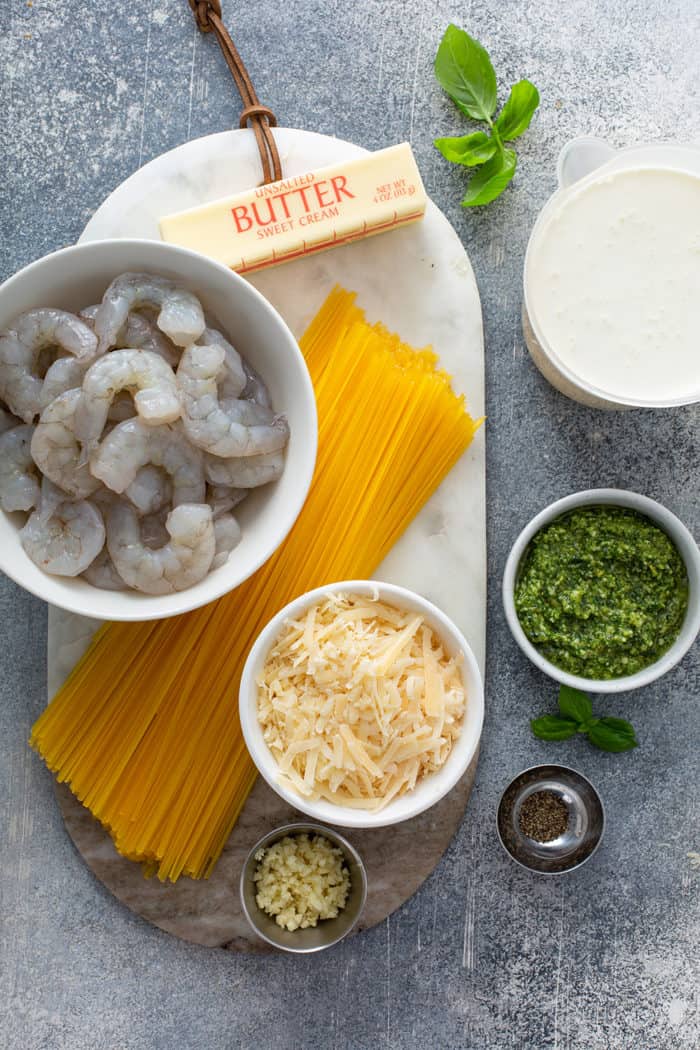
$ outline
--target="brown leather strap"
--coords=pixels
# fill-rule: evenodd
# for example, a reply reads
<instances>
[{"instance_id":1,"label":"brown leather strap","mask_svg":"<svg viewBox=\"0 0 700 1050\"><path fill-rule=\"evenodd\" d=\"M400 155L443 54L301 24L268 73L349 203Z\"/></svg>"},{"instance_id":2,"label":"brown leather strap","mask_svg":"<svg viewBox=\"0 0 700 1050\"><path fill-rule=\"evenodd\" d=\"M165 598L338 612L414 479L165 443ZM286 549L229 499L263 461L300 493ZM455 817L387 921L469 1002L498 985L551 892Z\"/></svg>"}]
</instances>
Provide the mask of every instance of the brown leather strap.
<instances>
[{"instance_id":1,"label":"brown leather strap","mask_svg":"<svg viewBox=\"0 0 700 1050\"><path fill-rule=\"evenodd\" d=\"M263 182L268 183L282 178L281 164L276 144L271 130L277 123L274 113L266 106L261 105L249 75L231 37L221 19L222 12L219 0L188 0L199 28L203 32L214 32L240 95L244 106L240 121L241 129L251 123L260 154L263 173Z\"/></svg>"}]
</instances>

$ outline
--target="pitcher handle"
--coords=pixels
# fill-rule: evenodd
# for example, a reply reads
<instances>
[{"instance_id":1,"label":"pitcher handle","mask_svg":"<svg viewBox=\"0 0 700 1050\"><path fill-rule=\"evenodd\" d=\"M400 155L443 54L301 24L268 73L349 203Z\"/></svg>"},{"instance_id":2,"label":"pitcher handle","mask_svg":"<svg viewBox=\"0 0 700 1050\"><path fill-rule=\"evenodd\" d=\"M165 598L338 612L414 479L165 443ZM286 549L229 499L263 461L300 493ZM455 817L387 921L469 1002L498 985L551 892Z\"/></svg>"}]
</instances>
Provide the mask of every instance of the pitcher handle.
<instances>
[{"instance_id":1,"label":"pitcher handle","mask_svg":"<svg viewBox=\"0 0 700 1050\"><path fill-rule=\"evenodd\" d=\"M611 159L616 151L604 140L591 136L584 136L575 138L567 142L559 153L556 168L559 189L566 189Z\"/></svg>"}]
</instances>

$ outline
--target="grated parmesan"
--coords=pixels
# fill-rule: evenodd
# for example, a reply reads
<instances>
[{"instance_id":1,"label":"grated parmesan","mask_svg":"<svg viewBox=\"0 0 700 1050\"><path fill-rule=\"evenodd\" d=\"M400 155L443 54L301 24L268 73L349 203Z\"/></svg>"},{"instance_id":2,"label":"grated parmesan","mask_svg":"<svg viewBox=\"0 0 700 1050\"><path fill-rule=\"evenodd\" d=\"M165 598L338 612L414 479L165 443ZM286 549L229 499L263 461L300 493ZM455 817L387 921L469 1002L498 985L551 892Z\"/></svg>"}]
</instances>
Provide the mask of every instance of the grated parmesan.
<instances>
[{"instance_id":1,"label":"grated parmesan","mask_svg":"<svg viewBox=\"0 0 700 1050\"><path fill-rule=\"evenodd\" d=\"M438 637L421 616L366 597L336 594L309 608L301 618L287 621L268 655L258 681L258 716L265 740L277 762L280 781L309 800L323 799L354 808L379 810L392 799L412 789L421 777L442 768L461 730L466 698L457 660L448 657Z\"/></svg>"}]
</instances>

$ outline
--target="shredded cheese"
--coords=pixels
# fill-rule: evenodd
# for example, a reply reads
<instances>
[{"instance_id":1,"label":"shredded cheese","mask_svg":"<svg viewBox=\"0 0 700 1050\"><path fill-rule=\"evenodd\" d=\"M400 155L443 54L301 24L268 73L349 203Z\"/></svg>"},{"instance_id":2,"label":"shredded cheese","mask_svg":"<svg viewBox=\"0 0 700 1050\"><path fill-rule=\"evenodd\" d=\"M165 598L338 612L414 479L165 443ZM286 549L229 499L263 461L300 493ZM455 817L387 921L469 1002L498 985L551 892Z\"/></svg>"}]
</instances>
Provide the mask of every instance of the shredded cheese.
<instances>
[{"instance_id":1,"label":"shredded cheese","mask_svg":"<svg viewBox=\"0 0 700 1050\"><path fill-rule=\"evenodd\" d=\"M287 621L270 651L257 682L258 718L267 744L277 762L279 781L309 800L321 799L356 808L379 810L392 799L412 789L421 778L443 766L460 732L467 699L457 660L448 656L439 638L422 617L368 597L336 594L309 608L300 618Z\"/></svg>"}]
</instances>

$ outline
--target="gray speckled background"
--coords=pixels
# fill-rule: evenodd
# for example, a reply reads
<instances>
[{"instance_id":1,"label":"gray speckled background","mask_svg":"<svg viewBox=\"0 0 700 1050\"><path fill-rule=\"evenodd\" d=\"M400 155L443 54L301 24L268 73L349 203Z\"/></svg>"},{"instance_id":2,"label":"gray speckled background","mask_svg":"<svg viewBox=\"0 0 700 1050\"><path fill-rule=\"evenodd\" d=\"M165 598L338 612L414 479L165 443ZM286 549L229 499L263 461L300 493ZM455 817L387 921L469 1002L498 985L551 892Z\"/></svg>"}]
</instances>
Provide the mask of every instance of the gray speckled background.
<instances>
[{"instance_id":1,"label":"gray speckled background","mask_svg":"<svg viewBox=\"0 0 700 1050\"><path fill-rule=\"evenodd\" d=\"M699 649L663 680L640 693L607 701L609 712L633 717L642 746L622 757L594 752L580 739L557 746L534 742L526 718L554 701L554 687L517 652L504 624L498 590L507 549L518 530L542 505L572 490L601 484L633 487L663 501L698 532L698 410L605 415L573 405L546 385L524 351L519 323L521 266L529 228L554 185L553 165L562 142L579 132L606 135L618 146L649 139L698 138L697 85L699 25L695 0L482 0L481 4L391 0L228 3L223 10L260 93L284 124L334 133L372 148L411 138L429 192L460 231L473 262L483 300L487 354L490 585L487 719L477 783L462 829L434 875L404 908L375 930L316 958L246 958L192 947L151 928L117 904L86 870L63 831L46 771L25 745L30 724L44 704L46 608L6 580L0 582L0 1044L13 1050L288 1048L432 1048L544 1050L690 1050L700 1043L698 952L700 875L691 872L685 852L700 848L698 813ZM2 149L0 277L76 238L100 200L141 163L185 140L237 124L239 104L213 38L198 36L185 0L97 0L86 2L0 0L0 134ZM543 106L519 147L520 171L507 195L481 212L463 213L458 204L462 179L430 146L434 134L459 133L461 119L433 82L430 60L448 20L461 22L489 47L503 85L527 75L541 87ZM591 864L565 880L539 880L511 865L496 840L492 818L498 795L510 776L528 764L557 757L586 771L605 795L609 820L607 839Z\"/></svg>"}]
</instances>

